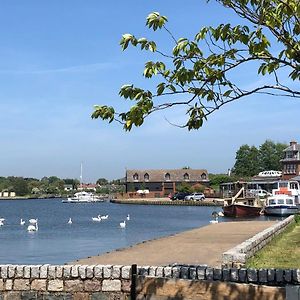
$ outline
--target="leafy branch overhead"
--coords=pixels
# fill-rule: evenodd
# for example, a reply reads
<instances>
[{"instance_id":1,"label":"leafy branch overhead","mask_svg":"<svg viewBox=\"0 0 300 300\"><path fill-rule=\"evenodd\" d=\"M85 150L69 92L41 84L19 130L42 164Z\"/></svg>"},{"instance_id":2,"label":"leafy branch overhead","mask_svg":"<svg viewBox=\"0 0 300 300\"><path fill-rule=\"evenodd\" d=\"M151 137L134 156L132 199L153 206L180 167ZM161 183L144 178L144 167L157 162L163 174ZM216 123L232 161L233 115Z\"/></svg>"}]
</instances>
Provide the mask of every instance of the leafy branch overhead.
<instances>
[{"instance_id":1,"label":"leafy branch overhead","mask_svg":"<svg viewBox=\"0 0 300 300\"><path fill-rule=\"evenodd\" d=\"M127 50L128 46L138 47L142 50L153 52L161 56L161 61L147 61L142 75L146 78L158 77L161 81L154 90L147 90L129 83L121 87L119 95L124 98L132 101L132 107L126 112L117 112L113 107L96 105L91 118L121 122L126 130L131 130L133 126L141 126L147 116L154 112L180 106L186 107L187 122L179 127L185 127L189 130L200 128L208 116L226 104L253 94L264 94L300 98L299 84L300 74L300 45L299 41L300 27L300 5L298 0L215 0L226 8L231 9L240 17L248 22L249 26L243 25L220 24L216 27L203 27L192 40L185 38L176 39L166 26L168 19L157 12L151 13L147 18L146 24L149 29L165 31L174 45L170 53L160 50L155 42L142 37L138 38L131 34L123 34L120 44L123 50ZM242 86L239 82L237 74L251 67L257 67L257 73L263 76L268 76L268 83L255 86L249 89Z\"/></svg>"}]
</instances>

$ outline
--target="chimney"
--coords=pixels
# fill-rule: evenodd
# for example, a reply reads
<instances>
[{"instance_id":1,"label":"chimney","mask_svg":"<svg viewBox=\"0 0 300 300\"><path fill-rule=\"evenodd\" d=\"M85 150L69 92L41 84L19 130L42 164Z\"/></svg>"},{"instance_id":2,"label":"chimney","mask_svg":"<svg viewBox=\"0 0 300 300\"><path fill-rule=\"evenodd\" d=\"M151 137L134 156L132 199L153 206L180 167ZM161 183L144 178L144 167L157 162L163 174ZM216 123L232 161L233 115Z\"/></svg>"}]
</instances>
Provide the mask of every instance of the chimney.
<instances>
[{"instance_id":1,"label":"chimney","mask_svg":"<svg viewBox=\"0 0 300 300\"><path fill-rule=\"evenodd\" d=\"M297 142L295 141L290 141L290 145L292 148L292 150L296 150L296 148Z\"/></svg>"}]
</instances>

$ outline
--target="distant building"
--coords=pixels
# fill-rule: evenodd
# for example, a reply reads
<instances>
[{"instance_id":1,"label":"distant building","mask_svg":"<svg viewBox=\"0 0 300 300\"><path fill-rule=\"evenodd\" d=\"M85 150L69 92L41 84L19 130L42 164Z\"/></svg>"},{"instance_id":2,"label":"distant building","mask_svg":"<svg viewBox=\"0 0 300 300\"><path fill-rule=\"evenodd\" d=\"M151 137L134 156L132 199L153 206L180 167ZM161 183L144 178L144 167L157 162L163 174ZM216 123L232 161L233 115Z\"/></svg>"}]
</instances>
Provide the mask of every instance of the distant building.
<instances>
[{"instance_id":1,"label":"distant building","mask_svg":"<svg viewBox=\"0 0 300 300\"><path fill-rule=\"evenodd\" d=\"M64 187L64 191L73 191L73 189L74 189L72 184L65 184Z\"/></svg>"},{"instance_id":2,"label":"distant building","mask_svg":"<svg viewBox=\"0 0 300 300\"><path fill-rule=\"evenodd\" d=\"M299 143L298 145L296 141L290 141L290 146L285 149L284 152L284 157L281 161L282 165L282 179L287 180L288 180L300 175L300 156L299 152L300 150L300 145Z\"/></svg>"},{"instance_id":3,"label":"distant building","mask_svg":"<svg viewBox=\"0 0 300 300\"><path fill-rule=\"evenodd\" d=\"M97 184L93 184L89 183L87 184L83 183L77 187L77 190L86 190L93 191L95 192L97 187L99 186Z\"/></svg>"},{"instance_id":4,"label":"distant building","mask_svg":"<svg viewBox=\"0 0 300 300\"><path fill-rule=\"evenodd\" d=\"M203 169L164 169L162 170L127 170L125 180L126 189L126 193L141 191L145 191L146 190L158 197L163 196L176 192L177 187L183 183L187 184L191 186L198 184L206 186L209 184L209 180L207 170Z\"/></svg>"}]
</instances>

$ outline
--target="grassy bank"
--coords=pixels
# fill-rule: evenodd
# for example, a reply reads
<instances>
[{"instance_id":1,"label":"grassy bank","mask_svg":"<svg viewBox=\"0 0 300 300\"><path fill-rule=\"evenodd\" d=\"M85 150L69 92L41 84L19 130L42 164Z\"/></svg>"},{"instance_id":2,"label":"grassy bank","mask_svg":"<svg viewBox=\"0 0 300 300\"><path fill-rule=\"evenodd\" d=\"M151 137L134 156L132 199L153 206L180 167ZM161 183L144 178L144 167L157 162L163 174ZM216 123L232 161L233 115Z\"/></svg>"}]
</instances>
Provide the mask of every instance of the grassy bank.
<instances>
[{"instance_id":1,"label":"grassy bank","mask_svg":"<svg viewBox=\"0 0 300 300\"><path fill-rule=\"evenodd\" d=\"M295 222L287 227L285 231L280 234L276 237L267 245L261 250L256 253L252 258L250 258L247 264L247 267L252 268L300 268L300 216L295 216Z\"/></svg>"}]
</instances>

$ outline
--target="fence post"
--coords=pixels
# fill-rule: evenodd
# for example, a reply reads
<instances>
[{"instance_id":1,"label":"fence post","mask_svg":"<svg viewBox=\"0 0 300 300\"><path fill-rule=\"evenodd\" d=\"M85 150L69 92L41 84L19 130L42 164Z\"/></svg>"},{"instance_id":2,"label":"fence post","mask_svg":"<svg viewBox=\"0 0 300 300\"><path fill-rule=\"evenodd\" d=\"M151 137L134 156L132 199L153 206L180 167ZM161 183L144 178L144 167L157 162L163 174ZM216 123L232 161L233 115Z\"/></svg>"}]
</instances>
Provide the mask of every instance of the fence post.
<instances>
[{"instance_id":1,"label":"fence post","mask_svg":"<svg viewBox=\"0 0 300 300\"><path fill-rule=\"evenodd\" d=\"M133 264L131 267L131 290L130 292L131 300L136 300L136 293L137 277L137 264Z\"/></svg>"}]
</instances>

